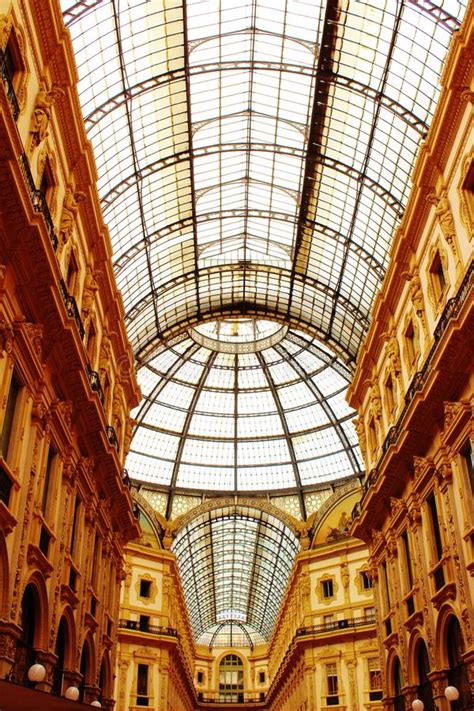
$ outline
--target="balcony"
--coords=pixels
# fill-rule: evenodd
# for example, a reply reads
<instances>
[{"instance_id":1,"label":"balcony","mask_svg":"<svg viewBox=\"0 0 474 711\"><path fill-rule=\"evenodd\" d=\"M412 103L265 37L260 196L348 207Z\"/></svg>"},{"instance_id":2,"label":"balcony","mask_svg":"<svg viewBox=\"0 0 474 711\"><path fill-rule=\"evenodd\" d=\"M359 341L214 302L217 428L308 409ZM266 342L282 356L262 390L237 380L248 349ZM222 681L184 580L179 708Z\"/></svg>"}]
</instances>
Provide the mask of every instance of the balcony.
<instances>
[{"instance_id":1,"label":"balcony","mask_svg":"<svg viewBox=\"0 0 474 711\"><path fill-rule=\"evenodd\" d=\"M10 105L14 121L16 122L20 113L20 109L11 78L6 65L4 52L0 50L0 67L2 81L7 98Z\"/></svg>"},{"instance_id":2,"label":"balcony","mask_svg":"<svg viewBox=\"0 0 474 711\"><path fill-rule=\"evenodd\" d=\"M160 636L169 636L177 638L178 634L176 629L170 627L150 625L145 626L141 624L139 620L133 620L119 619L119 628L122 629L137 631L138 632Z\"/></svg>"},{"instance_id":3,"label":"balcony","mask_svg":"<svg viewBox=\"0 0 474 711\"><path fill-rule=\"evenodd\" d=\"M61 279L59 283L59 287L66 309L67 314L69 318L74 318L76 325L78 329L81 340L83 340L85 332L79 312L79 310L75 298L69 294L64 280Z\"/></svg>"},{"instance_id":4,"label":"balcony","mask_svg":"<svg viewBox=\"0 0 474 711\"><path fill-rule=\"evenodd\" d=\"M299 628L296 632L295 637L310 635L324 634L325 632L351 629L369 625L375 625L375 620L373 616L365 616L362 617L343 619L306 627Z\"/></svg>"}]
</instances>

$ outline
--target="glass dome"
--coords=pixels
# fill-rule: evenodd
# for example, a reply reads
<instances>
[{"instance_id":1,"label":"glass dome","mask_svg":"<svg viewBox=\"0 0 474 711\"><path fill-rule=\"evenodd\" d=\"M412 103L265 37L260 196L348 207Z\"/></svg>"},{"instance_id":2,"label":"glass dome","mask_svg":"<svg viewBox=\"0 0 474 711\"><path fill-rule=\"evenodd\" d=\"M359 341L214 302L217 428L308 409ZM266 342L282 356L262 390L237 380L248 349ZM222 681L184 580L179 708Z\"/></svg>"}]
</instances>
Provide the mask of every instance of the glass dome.
<instances>
[{"instance_id":1,"label":"glass dome","mask_svg":"<svg viewBox=\"0 0 474 711\"><path fill-rule=\"evenodd\" d=\"M263 493L267 491L302 491L332 480L359 475L362 467L352 420L354 414L345 402L345 394L351 375L350 370L321 343L300 332L269 323L251 326L238 320L233 331L229 321L218 335L214 324L192 329L157 349L148 362L140 367L138 375L143 394L142 403L134 414L137 425L127 464L131 476L137 480L154 484L172 492L194 490L227 493ZM221 353L221 344L227 344L239 330L253 338L230 344L246 346L245 352ZM263 334L267 347L262 350L258 334ZM214 336L224 334L223 342Z\"/></svg>"}]
</instances>

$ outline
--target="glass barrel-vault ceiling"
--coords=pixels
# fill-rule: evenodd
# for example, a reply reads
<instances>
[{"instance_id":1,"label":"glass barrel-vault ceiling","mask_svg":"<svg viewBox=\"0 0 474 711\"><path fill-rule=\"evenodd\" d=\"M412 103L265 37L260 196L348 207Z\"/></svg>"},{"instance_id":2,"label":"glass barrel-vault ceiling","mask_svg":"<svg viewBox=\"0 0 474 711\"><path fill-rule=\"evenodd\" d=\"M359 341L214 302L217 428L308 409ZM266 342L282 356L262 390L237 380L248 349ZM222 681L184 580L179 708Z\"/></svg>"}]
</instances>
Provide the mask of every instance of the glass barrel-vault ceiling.
<instances>
[{"instance_id":1,"label":"glass barrel-vault ceiling","mask_svg":"<svg viewBox=\"0 0 474 711\"><path fill-rule=\"evenodd\" d=\"M268 641L298 548L298 541L292 531L279 520L268 513L255 511L243 506L229 506L222 509L206 513L196 518L178 533L172 549L176 555L195 637L201 643L219 645L219 638L227 636L232 622L238 623L242 630L242 647Z\"/></svg>"},{"instance_id":2,"label":"glass barrel-vault ceiling","mask_svg":"<svg viewBox=\"0 0 474 711\"><path fill-rule=\"evenodd\" d=\"M101 202L111 234L118 283L124 298L128 332L138 357L154 344L211 315L266 314L319 336L350 361L355 358L367 327L371 305L385 272L392 235L406 204L414 158L427 131L438 94L439 77L450 38L462 18L465 1L451 0L187 0L101 0L62 0L65 21L72 34L80 78L79 90L88 134L96 154Z\"/></svg>"}]
</instances>

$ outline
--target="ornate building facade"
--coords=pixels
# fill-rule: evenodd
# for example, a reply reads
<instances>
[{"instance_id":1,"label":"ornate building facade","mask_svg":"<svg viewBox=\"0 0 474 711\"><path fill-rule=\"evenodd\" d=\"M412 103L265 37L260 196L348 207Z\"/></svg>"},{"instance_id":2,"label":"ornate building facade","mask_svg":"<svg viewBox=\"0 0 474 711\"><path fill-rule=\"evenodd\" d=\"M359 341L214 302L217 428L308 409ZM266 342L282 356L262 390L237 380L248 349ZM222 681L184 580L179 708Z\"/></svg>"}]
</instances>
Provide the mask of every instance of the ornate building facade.
<instances>
[{"instance_id":1,"label":"ornate building facade","mask_svg":"<svg viewBox=\"0 0 474 711\"><path fill-rule=\"evenodd\" d=\"M76 77L70 40L65 32L58 6L53 3L1 2L0 7L0 56L2 79L0 94L0 284L0 424L1 430L0 475L0 678L32 686L27 673L34 663L43 667L35 688L62 696L70 686L79 690L79 699L87 703L100 699L103 707L111 707L123 545L137 533L128 484L123 468L130 435L129 411L140 398L123 321L123 308L111 268L109 239L98 204L94 160L85 134L76 94Z\"/></svg>"},{"instance_id":2,"label":"ornate building facade","mask_svg":"<svg viewBox=\"0 0 474 711\"><path fill-rule=\"evenodd\" d=\"M372 323L349 394L349 400L359 411L358 430L368 472L361 501L354 511L352 533L368 543L370 568L375 590L377 623L383 678L385 708L408 709L417 698L428 709L450 709L444 692L447 686L456 686L460 697L451 701L453 709L473 709L474 665L474 588L473 533L474 529L473 406L473 241L474 231L473 188L474 135L473 131L474 41L473 8L471 4L463 28L455 35L442 77L442 91L435 116L414 171L412 196L395 239L390 269L376 302Z\"/></svg>"}]
</instances>

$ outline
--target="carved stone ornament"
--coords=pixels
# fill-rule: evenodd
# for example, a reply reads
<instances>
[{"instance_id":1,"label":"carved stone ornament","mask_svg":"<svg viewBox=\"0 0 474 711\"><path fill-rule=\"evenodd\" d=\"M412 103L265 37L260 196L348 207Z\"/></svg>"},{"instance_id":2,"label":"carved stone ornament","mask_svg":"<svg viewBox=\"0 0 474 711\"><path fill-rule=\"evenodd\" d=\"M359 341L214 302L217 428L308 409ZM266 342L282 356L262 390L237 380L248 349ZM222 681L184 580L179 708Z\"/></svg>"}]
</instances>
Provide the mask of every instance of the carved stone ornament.
<instances>
[{"instance_id":1,"label":"carved stone ornament","mask_svg":"<svg viewBox=\"0 0 474 711\"><path fill-rule=\"evenodd\" d=\"M48 91L45 86L41 86L37 96L31 121L30 130L31 138L30 151L40 144L48 135L52 109L53 105L64 95L64 91L58 87L53 88Z\"/></svg>"},{"instance_id":2,"label":"carved stone ornament","mask_svg":"<svg viewBox=\"0 0 474 711\"><path fill-rule=\"evenodd\" d=\"M443 402L444 410L444 427L447 429L457 414L462 408L462 403L458 402L445 401Z\"/></svg>"},{"instance_id":3,"label":"carved stone ornament","mask_svg":"<svg viewBox=\"0 0 474 711\"><path fill-rule=\"evenodd\" d=\"M99 285L96 278L100 276L101 272L97 271L93 271L91 266L87 265L82 297L82 304L81 313L83 321L87 319L93 307L95 298L95 293L99 290Z\"/></svg>"},{"instance_id":4,"label":"carved stone ornament","mask_svg":"<svg viewBox=\"0 0 474 711\"><path fill-rule=\"evenodd\" d=\"M71 427L72 421L73 404L71 400L62 401L58 400L57 403L57 409L69 428Z\"/></svg>"},{"instance_id":5,"label":"carved stone ornament","mask_svg":"<svg viewBox=\"0 0 474 711\"><path fill-rule=\"evenodd\" d=\"M11 16L0 15L0 49L5 50L10 34L12 26L12 20Z\"/></svg>"},{"instance_id":6,"label":"carved stone ornament","mask_svg":"<svg viewBox=\"0 0 474 711\"><path fill-rule=\"evenodd\" d=\"M415 480L419 478L426 470L430 463L430 461L426 458L414 455L413 459L414 465L414 474Z\"/></svg>"},{"instance_id":7,"label":"carved stone ornament","mask_svg":"<svg viewBox=\"0 0 474 711\"><path fill-rule=\"evenodd\" d=\"M42 344L43 334L44 328L42 324L37 324L25 322L24 327L25 331L33 346L33 349L36 355L41 359L42 353Z\"/></svg>"},{"instance_id":8,"label":"carved stone ornament","mask_svg":"<svg viewBox=\"0 0 474 711\"><path fill-rule=\"evenodd\" d=\"M79 208L79 204L85 199L86 195L80 191L75 191L69 187L66 192L63 204L59 232L58 256L60 255L65 245L67 244L71 237L73 232L77 213Z\"/></svg>"},{"instance_id":9,"label":"carved stone ornament","mask_svg":"<svg viewBox=\"0 0 474 711\"><path fill-rule=\"evenodd\" d=\"M406 511L406 506L404 502L400 499L395 497L390 497L390 512L393 519L402 511Z\"/></svg>"},{"instance_id":10,"label":"carved stone ornament","mask_svg":"<svg viewBox=\"0 0 474 711\"><path fill-rule=\"evenodd\" d=\"M381 543L385 542L385 538L383 532L377 529L373 529L372 532L372 540L374 548L378 547Z\"/></svg>"},{"instance_id":11,"label":"carved stone ornament","mask_svg":"<svg viewBox=\"0 0 474 711\"><path fill-rule=\"evenodd\" d=\"M370 390L370 401L373 414L376 420L380 420L382 416L382 411L381 400L378 383L374 374L372 380L373 383Z\"/></svg>"},{"instance_id":12,"label":"carved stone ornament","mask_svg":"<svg viewBox=\"0 0 474 711\"><path fill-rule=\"evenodd\" d=\"M4 319L0 319L0 344L1 350L8 354L11 354L13 350L14 338L15 338L14 333L12 328Z\"/></svg>"}]
</instances>

